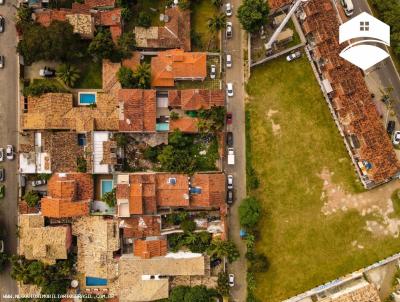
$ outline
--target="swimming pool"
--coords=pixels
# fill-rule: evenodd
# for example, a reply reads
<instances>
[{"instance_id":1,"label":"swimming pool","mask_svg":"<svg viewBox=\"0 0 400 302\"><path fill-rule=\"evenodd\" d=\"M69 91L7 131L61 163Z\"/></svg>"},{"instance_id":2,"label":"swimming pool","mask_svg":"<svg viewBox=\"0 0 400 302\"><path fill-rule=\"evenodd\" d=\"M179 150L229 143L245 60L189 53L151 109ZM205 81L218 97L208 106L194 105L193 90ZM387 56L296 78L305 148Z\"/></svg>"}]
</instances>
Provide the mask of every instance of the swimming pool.
<instances>
[{"instance_id":1,"label":"swimming pool","mask_svg":"<svg viewBox=\"0 0 400 302\"><path fill-rule=\"evenodd\" d=\"M156 131L169 131L169 123L157 123L156 126Z\"/></svg>"},{"instance_id":2,"label":"swimming pool","mask_svg":"<svg viewBox=\"0 0 400 302\"><path fill-rule=\"evenodd\" d=\"M78 93L79 105L88 105L95 104L96 102L96 92L80 92Z\"/></svg>"},{"instance_id":3,"label":"swimming pool","mask_svg":"<svg viewBox=\"0 0 400 302\"><path fill-rule=\"evenodd\" d=\"M109 179L102 179L101 182L101 196L102 198L104 194L108 192L111 192L113 188L113 180Z\"/></svg>"},{"instance_id":4,"label":"swimming pool","mask_svg":"<svg viewBox=\"0 0 400 302\"><path fill-rule=\"evenodd\" d=\"M86 277L86 286L106 286L107 284L107 279L100 278L94 277Z\"/></svg>"}]
</instances>

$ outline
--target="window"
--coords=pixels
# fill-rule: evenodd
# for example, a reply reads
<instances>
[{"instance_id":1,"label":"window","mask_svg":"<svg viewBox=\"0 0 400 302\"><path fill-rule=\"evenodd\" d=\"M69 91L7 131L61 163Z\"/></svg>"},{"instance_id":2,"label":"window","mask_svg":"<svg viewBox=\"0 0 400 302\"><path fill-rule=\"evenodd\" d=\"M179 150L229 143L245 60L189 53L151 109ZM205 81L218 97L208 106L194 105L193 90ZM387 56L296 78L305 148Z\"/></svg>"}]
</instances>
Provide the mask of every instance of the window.
<instances>
[{"instance_id":1,"label":"window","mask_svg":"<svg viewBox=\"0 0 400 302\"><path fill-rule=\"evenodd\" d=\"M369 31L369 21L360 21L360 31Z\"/></svg>"},{"instance_id":2,"label":"window","mask_svg":"<svg viewBox=\"0 0 400 302\"><path fill-rule=\"evenodd\" d=\"M78 134L78 145L81 146L86 146L86 135L84 134Z\"/></svg>"}]
</instances>

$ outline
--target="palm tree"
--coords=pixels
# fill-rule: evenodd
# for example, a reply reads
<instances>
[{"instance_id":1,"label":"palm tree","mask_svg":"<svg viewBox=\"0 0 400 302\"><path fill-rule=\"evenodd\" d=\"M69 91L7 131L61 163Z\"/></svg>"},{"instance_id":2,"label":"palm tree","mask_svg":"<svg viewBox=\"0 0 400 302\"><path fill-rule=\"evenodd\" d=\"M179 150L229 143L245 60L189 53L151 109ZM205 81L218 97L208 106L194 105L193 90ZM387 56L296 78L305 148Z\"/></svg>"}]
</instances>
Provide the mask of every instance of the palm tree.
<instances>
[{"instance_id":1,"label":"palm tree","mask_svg":"<svg viewBox=\"0 0 400 302\"><path fill-rule=\"evenodd\" d=\"M235 244L231 241L225 241L220 239L216 239L212 241L210 246L208 250L208 254L213 258L220 258L227 257L230 263L234 261L239 258L240 255Z\"/></svg>"},{"instance_id":2,"label":"palm tree","mask_svg":"<svg viewBox=\"0 0 400 302\"><path fill-rule=\"evenodd\" d=\"M76 82L80 77L80 73L78 69L75 67L68 64L63 64L58 67L57 72L57 77L69 87L73 87Z\"/></svg>"},{"instance_id":3,"label":"palm tree","mask_svg":"<svg viewBox=\"0 0 400 302\"><path fill-rule=\"evenodd\" d=\"M150 88L151 74L150 64L144 63L139 65L134 73L134 76L137 82L137 87L143 89Z\"/></svg>"},{"instance_id":4,"label":"palm tree","mask_svg":"<svg viewBox=\"0 0 400 302\"><path fill-rule=\"evenodd\" d=\"M222 0L211 0L211 3L216 7L220 7L222 4Z\"/></svg>"},{"instance_id":5,"label":"palm tree","mask_svg":"<svg viewBox=\"0 0 400 302\"><path fill-rule=\"evenodd\" d=\"M208 27L213 34L214 32L214 34L222 29L226 26L226 15L222 13L218 14L220 15L215 15L211 18L208 19L208 24L207 22Z\"/></svg>"}]
</instances>

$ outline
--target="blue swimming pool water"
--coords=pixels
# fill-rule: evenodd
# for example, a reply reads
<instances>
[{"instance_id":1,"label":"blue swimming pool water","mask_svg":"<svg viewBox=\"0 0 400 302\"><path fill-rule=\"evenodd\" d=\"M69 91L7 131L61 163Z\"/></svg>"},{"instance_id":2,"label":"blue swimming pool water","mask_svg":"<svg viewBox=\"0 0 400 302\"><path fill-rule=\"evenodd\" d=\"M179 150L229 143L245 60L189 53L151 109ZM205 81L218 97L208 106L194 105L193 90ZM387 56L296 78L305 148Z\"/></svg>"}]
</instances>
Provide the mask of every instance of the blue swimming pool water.
<instances>
[{"instance_id":1,"label":"blue swimming pool water","mask_svg":"<svg viewBox=\"0 0 400 302\"><path fill-rule=\"evenodd\" d=\"M96 94L94 93L79 93L79 103L85 105L92 104L96 103Z\"/></svg>"},{"instance_id":2,"label":"blue swimming pool water","mask_svg":"<svg viewBox=\"0 0 400 302\"><path fill-rule=\"evenodd\" d=\"M101 180L101 197L106 193L112 191L113 187L113 180Z\"/></svg>"},{"instance_id":3,"label":"blue swimming pool water","mask_svg":"<svg viewBox=\"0 0 400 302\"><path fill-rule=\"evenodd\" d=\"M169 123L157 123L156 126L156 131L169 131Z\"/></svg>"},{"instance_id":4,"label":"blue swimming pool water","mask_svg":"<svg viewBox=\"0 0 400 302\"><path fill-rule=\"evenodd\" d=\"M107 284L107 279L92 277L86 277L86 286L106 286Z\"/></svg>"}]
</instances>

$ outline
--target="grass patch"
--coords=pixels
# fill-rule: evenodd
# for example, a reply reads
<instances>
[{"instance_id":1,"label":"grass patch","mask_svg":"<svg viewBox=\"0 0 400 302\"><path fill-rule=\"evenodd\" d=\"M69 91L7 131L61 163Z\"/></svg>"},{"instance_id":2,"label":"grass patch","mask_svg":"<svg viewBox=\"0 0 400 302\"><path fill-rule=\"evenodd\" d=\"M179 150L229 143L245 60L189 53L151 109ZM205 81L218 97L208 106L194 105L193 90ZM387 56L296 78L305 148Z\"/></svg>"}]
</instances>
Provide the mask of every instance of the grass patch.
<instances>
[{"instance_id":1,"label":"grass patch","mask_svg":"<svg viewBox=\"0 0 400 302\"><path fill-rule=\"evenodd\" d=\"M400 216L400 189L397 189L392 193L391 198L393 205L394 213L397 215L395 216Z\"/></svg>"},{"instance_id":2,"label":"grass patch","mask_svg":"<svg viewBox=\"0 0 400 302\"><path fill-rule=\"evenodd\" d=\"M124 23L125 32L132 31L137 24L137 20L140 12L148 13L151 17L152 22L151 26L160 26L165 24L159 19L161 13L164 13L168 0L139 0L133 4L130 9L132 13L132 17L128 21Z\"/></svg>"},{"instance_id":3,"label":"grass patch","mask_svg":"<svg viewBox=\"0 0 400 302\"><path fill-rule=\"evenodd\" d=\"M253 69L252 75L247 88L250 98L247 108L251 127L247 129L249 133L251 145L251 154L247 156L260 179L260 187L249 194L258 197L262 204L264 214L259 227L260 238L256 245L256 250L263 253L270 259L271 265L268 272L256 274L257 287L255 293L261 301L271 302L280 301L365 266L400 251L400 241L391 237L374 237L364 229L366 218L353 211L325 216L321 213L323 182L318 175L325 167L334 173L331 180L341 185L350 193L356 193L364 190L355 174L352 164L317 83L308 60L304 57L288 64L283 57ZM365 248L359 249L351 244L355 240ZM274 124L275 134L272 128ZM276 131L278 125L280 130Z\"/></svg>"},{"instance_id":4,"label":"grass patch","mask_svg":"<svg viewBox=\"0 0 400 302\"><path fill-rule=\"evenodd\" d=\"M286 46L286 48L289 48L297 45L301 43L301 40L299 34L298 34L296 29L292 20L289 20L287 27L288 27L293 30L294 34L293 35L293 40L289 42Z\"/></svg>"},{"instance_id":5,"label":"grass patch","mask_svg":"<svg viewBox=\"0 0 400 302\"><path fill-rule=\"evenodd\" d=\"M207 20L220 12L218 10L209 0L201 0L196 2L193 6L191 17L191 23L192 31L199 35L201 47L194 45L192 51L204 51L208 50L210 51L214 50L219 51L219 42L218 33L214 38L209 30L207 24Z\"/></svg>"},{"instance_id":6,"label":"grass patch","mask_svg":"<svg viewBox=\"0 0 400 302\"><path fill-rule=\"evenodd\" d=\"M102 61L94 62L90 59L84 60L78 65L77 63L76 67L80 70L80 77L76 83L75 82L74 88L95 89L102 89Z\"/></svg>"}]
</instances>

